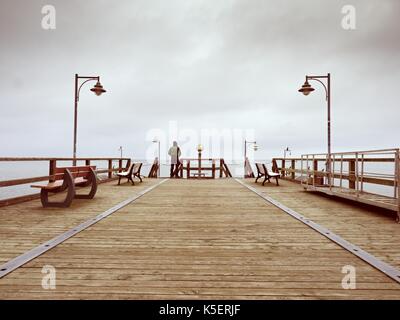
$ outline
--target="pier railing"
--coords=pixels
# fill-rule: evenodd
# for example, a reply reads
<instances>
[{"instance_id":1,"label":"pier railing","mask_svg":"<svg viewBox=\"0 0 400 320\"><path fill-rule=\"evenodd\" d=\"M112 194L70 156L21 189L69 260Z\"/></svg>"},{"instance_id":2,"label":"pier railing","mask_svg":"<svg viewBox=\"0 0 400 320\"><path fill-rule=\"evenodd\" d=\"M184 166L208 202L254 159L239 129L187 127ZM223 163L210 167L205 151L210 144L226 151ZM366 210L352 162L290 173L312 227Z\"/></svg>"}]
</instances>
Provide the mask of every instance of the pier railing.
<instances>
[{"instance_id":1,"label":"pier railing","mask_svg":"<svg viewBox=\"0 0 400 320\"><path fill-rule=\"evenodd\" d=\"M358 151L336 153L332 153L330 159L330 165L328 165L328 157L326 153L320 154L305 154L298 158L274 158L273 161L279 170L283 179L291 180L301 183L306 190L315 190L348 198L375 205L377 204L382 207L400 212L400 152L397 147L396 149L389 149Z\"/></svg>"},{"instance_id":2,"label":"pier railing","mask_svg":"<svg viewBox=\"0 0 400 320\"><path fill-rule=\"evenodd\" d=\"M181 164L179 172L180 176L183 177L183 171L186 170L186 175L187 179L196 178L206 178L215 179L217 170L219 173L219 177L222 178L223 176L228 177L233 177L228 167L223 158L188 158L181 158ZM209 176L206 175L206 172L210 172Z\"/></svg>"},{"instance_id":3,"label":"pier railing","mask_svg":"<svg viewBox=\"0 0 400 320\"><path fill-rule=\"evenodd\" d=\"M35 182L46 181L52 181L56 178L55 171L55 167L71 166L73 162L74 158L57 158L35 157L0 157L0 166L2 163L41 162L47 162L48 166L48 175L44 175L9 179L7 174L5 177L0 175L0 192L2 188L9 187L20 186ZM105 157L92 158L86 157L88 158L76 158L78 165L82 164L87 165L105 164L103 165L97 165L96 172L100 178L100 183L109 181L115 179L114 173L120 171L129 166L131 162L131 158L103 158ZM39 193L25 195L4 199L0 199L0 207L7 205L35 199L39 197ZM24 169L24 172L29 170ZM1 167L0 170L4 171Z\"/></svg>"},{"instance_id":4,"label":"pier railing","mask_svg":"<svg viewBox=\"0 0 400 320\"><path fill-rule=\"evenodd\" d=\"M326 168L327 158L327 154L306 154L296 158L274 158L273 160L281 174L282 178L302 183L317 185L327 185L328 179L326 179L329 175L332 177L330 186L334 186L339 179L339 186L344 186L346 180L348 188L362 191L365 183L394 187L398 178L399 155L398 157L399 149L386 149L382 150L376 150L335 153L331 153L331 172L327 172ZM392 170L383 168L374 172L370 170L364 170L367 163L383 164L384 163L392 163ZM399 192L393 189L393 195Z\"/></svg>"}]
</instances>

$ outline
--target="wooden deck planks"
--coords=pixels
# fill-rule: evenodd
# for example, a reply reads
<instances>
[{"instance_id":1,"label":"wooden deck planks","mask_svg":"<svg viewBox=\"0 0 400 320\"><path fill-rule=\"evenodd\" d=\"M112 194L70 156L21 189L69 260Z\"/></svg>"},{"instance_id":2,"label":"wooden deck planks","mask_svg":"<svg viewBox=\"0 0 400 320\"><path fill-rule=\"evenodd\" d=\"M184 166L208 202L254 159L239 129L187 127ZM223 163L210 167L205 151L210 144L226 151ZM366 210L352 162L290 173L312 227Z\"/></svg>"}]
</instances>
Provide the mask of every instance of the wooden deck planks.
<instances>
[{"instance_id":1,"label":"wooden deck planks","mask_svg":"<svg viewBox=\"0 0 400 320\"><path fill-rule=\"evenodd\" d=\"M395 215L382 209L365 206L349 201L344 201L338 198L324 195L320 193L306 191L298 184L286 181L281 181L279 188L272 184L266 184L264 187L259 184L255 184L253 179L246 179L246 183L256 188L263 193L273 198L317 223L322 225L334 232L343 238L362 248L372 254L376 257L400 269L400 251L397 244L400 243L400 225L395 222Z\"/></svg>"},{"instance_id":2,"label":"wooden deck planks","mask_svg":"<svg viewBox=\"0 0 400 320\"><path fill-rule=\"evenodd\" d=\"M380 272L270 204L231 179L216 180L170 180L126 207L34 260L0 280L0 298L59 298L100 299L104 298L127 299L186 299L191 298L210 299L280 299L329 298L400 299L400 286ZM316 215L324 217L325 206L341 207L336 202L330 203L316 205L305 197L315 197L284 183L280 189L264 187L267 192L291 194L290 201L300 209L309 207L314 209ZM44 290L41 286L42 275L41 270L44 265L53 265L57 271L57 290ZM344 265L354 265L357 271L357 290L345 290L340 286L343 276L341 272ZM121 199L125 190L106 185L99 188L106 199ZM13 245L21 249L22 234L13 229L13 238L3 240L8 244L2 255L11 254ZM32 243L40 242L40 222L26 238L32 237ZM383 244L392 241L385 235L376 233ZM365 236L356 229L353 233L359 241ZM364 225L356 220L355 226L364 232ZM71 209L73 213L82 209L83 203ZM94 211L99 210L108 202L104 199ZM339 219L338 226L348 225ZM44 229L52 231L52 226L48 224ZM390 256L397 255L394 249ZM12 224L10 215L8 223Z\"/></svg>"},{"instance_id":3,"label":"wooden deck planks","mask_svg":"<svg viewBox=\"0 0 400 320\"><path fill-rule=\"evenodd\" d=\"M40 200L31 201L4 207L0 207L0 265L19 255L48 240L99 214L122 201L139 193L157 182L156 180L146 179L143 183L132 186L128 183L117 186L115 181L99 185L98 191L94 199L75 199L69 208L42 208ZM66 196L63 194L58 194L53 198Z\"/></svg>"}]
</instances>

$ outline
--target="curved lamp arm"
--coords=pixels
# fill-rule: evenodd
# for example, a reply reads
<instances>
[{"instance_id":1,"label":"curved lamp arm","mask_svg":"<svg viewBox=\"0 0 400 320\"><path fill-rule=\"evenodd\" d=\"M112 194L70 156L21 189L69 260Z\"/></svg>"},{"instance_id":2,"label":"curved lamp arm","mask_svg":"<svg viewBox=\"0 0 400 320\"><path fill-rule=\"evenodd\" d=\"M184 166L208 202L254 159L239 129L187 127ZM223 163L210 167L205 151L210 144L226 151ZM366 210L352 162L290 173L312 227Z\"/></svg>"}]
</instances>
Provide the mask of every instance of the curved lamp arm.
<instances>
[{"instance_id":1,"label":"curved lamp arm","mask_svg":"<svg viewBox=\"0 0 400 320\"><path fill-rule=\"evenodd\" d=\"M91 81L99 81L100 77L93 77L88 79L83 82L82 83L79 87L77 91L76 97L77 101L79 101L79 97L80 91L83 85L88 82Z\"/></svg>"},{"instance_id":2,"label":"curved lamp arm","mask_svg":"<svg viewBox=\"0 0 400 320\"><path fill-rule=\"evenodd\" d=\"M322 81L315 77L311 76L306 76L306 80L308 81L309 80L319 81L317 82L321 83L325 90L326 95L326 99L327 101L329 97L328 95L328 91L326 86Z\"/></svg>"}]
</instances>

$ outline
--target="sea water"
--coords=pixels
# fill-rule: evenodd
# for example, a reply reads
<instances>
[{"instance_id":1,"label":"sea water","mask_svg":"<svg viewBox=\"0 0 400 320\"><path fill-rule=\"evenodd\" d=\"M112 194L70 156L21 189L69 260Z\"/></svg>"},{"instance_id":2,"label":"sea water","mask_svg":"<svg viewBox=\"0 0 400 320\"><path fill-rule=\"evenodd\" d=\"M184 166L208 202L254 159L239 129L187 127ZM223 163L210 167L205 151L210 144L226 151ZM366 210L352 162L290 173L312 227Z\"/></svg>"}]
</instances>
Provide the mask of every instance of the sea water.
<instances>
[{"instance_id":1,"label":"sea water","mask_svg":"<svg viewBox=\"0 0 400 320\"><path fill-rule=\"evenodd\" d=\"M49 173L49 161L12 161L8 162L0 162L0 181L10 180L14 179L47 176ZM0 187L0 200L20 196L37 193L39 191L30 187L31 183L8 187ZM394 163L364 163L364 173L372 173L380 175L389 179L393 179L394 167ZM394 188L392 187L367 183L364 183L364 191L383 195L393 197L394 193ZM243 177L244 170L243 167L243 161L228 161L227 165L233 177ZM146 177L150 170L152 163L145 160L135 159L133 161L143 163L141 174ZM162 163L160 169L160 177L169 177L170 171L170 163ZM96 166L98 170L108 169L108 161L92 161L91 164ZM60 167L72 165L71 161L58 161L56 165ZM271 168L271 160L255 160L258 162L267 163L267 167ZM211 167L211 162L203 159L202 165L206 167ZM340 174L340 163L335 163L335 173ZM220 178L218 170L219 162L216 160L216 178ZM346 174L348 170L347 163L343 163L343 172ZM114 168L118 168L118 159L112 163ZM300 161L296 161L296 168L300 170L301 166ZM107 174L100 174L98 178L103 179L107 178ZM340 180L335 178L334 182L335 186L339 186ZM348 181L343 180L342 187L348 187ZM190 166L197 166L197 161L193 161ZM204 171L205 174L209 176L212 171ZM257 172L253 163L252 167L255 173ZM300 179L300 174L296 174L296 179ZM290 166L288 160L286 167ZM359 166L359 172L361 172L361 166Z\"/></svg>"}]
</instances>

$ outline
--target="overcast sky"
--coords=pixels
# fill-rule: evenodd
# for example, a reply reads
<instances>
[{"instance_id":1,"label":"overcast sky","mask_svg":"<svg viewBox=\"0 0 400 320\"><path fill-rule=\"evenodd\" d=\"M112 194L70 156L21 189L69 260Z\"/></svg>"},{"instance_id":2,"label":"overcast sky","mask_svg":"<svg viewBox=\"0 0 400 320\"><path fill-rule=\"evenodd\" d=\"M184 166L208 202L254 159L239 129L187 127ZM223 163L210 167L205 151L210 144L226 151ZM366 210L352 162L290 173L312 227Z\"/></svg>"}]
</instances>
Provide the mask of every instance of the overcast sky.
<instances>
[{"instance_id":1,"label":"overcast sky","mask_svg":"<svg viewBox=\"0 0 400 320\"><path fill-rule=\"evenodd\" d=\"M332 78L332 151L399 147L400 128L399 124L400 42L400 1L396 0L304 0L300 1L276 0L182 0L54 1L0 0L0 111L0 156L72 156L74 74L99 75L107 93L99 97L88 91L94 83L85 85L81 93L78 119L78 156L117 156L121 144L127 157L143 158L153 151L150 137L159 132L163 151L169 142L169 125L176 123L179 131L200 134L201 130L211 129L238 133L239 149L247 131L250 139L255 138L261 147L255 157L263 159L282 155L284 147L289 146L293 150L292 155L326 151L326 105L322 86L314 82L315 92L306 97L297 92L307 74L325 74L330 71ZM356 30L343 30L341 23L343 17L342 8L347 3L356 8ZM56 30L42 29L42 6L52 4L56 10ZM182 137L180 143L186 156L195 151L196 144Z\"/></svg>"}]
</instances>

